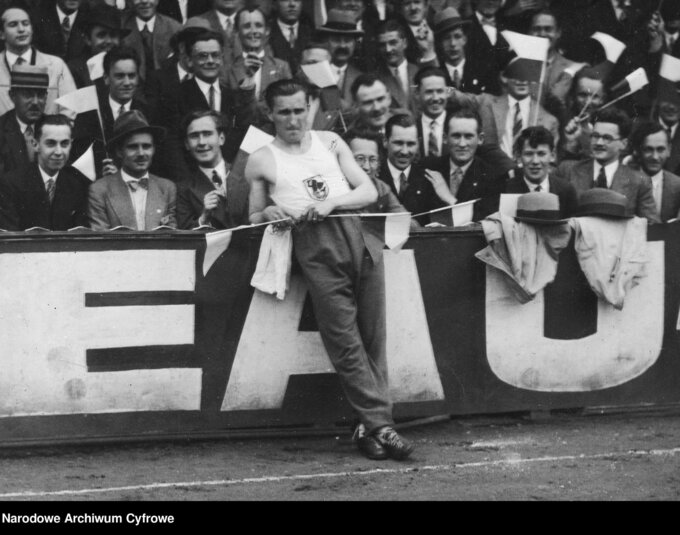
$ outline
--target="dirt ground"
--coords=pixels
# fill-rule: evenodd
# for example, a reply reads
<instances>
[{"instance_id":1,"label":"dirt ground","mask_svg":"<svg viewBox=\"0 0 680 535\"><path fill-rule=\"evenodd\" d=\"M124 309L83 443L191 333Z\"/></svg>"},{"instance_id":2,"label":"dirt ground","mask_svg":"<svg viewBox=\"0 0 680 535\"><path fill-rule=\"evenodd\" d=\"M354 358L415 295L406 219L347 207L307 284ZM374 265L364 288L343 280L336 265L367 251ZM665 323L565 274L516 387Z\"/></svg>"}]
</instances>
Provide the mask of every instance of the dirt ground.
<instances>
[{"instance_id":1,"label":"dirt ground","mask_svg":"<svg viewBox=\"0 0 680 535\"><path fill-rule=\"evenodd\" d=\"M680 408L668 412L641 412L600 415L553 414L549 418L533 419L527 414L488 418L480 417L447 420L403 429L404 435L415 442L416 452L408 462L370 461L360 456L347 436L307 437L136 444L77 447L67 446L26 450L0 450L0 513L13 501L188 501L391 500L677 500L680 496Z\"/></svg>"}]
</instances>

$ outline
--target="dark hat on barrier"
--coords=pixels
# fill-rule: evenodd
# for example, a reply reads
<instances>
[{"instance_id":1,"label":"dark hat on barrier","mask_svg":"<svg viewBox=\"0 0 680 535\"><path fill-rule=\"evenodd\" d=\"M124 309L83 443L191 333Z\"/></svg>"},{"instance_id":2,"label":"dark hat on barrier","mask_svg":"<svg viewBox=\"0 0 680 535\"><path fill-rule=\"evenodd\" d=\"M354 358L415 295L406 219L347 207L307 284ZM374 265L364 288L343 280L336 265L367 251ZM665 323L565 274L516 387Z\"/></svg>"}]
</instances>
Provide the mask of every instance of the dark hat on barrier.
<instances>
[{"instance_id":1,"label":"dark hat on barrier","mask_svg":"<svg viewBox=\"0 0 680 535\"><path fill-rule=\"evenodd\" d=\"M125 37L133 31L123 27L122 19L119 10L111 5L103 4L91 9L88 13L85 20L85 26L88 32L93 26L100 26L117 31L121 37Z\"/></svg>"},{"instance_id":2,"label":"dark hat on barrier","mask_svg":"<svg viewBox=\"0 0 680 535\"><path fill-rule=\"evenodd\" d=\"M164 139L166 132L164 128L150 125L143 113L138 110L131 110L124 113L117 118L113 127L113 134L108 141L109 148L113 148L131 134L147 132L153 135L156 144Z\"/></svg>"},{"instance_id":3,"label":"dark hat on barrier","mask_svg":"<svg viewBox=\"0 0 680 535\"><path fill-rule=\"evenodd\" d=\"M626 196L622 194L612 190L604 188L594 188L579 194L578 203L573 215L575 217L590 216L627 219L634 217L627 208L628 204Z\"/></svg>"},{"instance_id":4,"label":"dark hat on barrier","mask_svg":"<svg viewBox=\"0 0 680 535\"><path fill-rule=\"evenodd\" d=\"M349 11L337 9L332 9L328 11L327 20L325 24L316 29L319 34L337 34L355 36L360 36L364 34L363 30L357 29L357 24L354 15Z\"/></svg>"},{"instance_id":5,"label":"dark hat on barrier","mask_svg":"<svg viewBox=\"0 0 680 535\"><path fill-rule=\"evenodd\" d=\"M566 223L569 220L560 218L560 214L559 197L555 194L544 192L532 192L521 195L518 199L515 220L536 225L558 225Z\"/></svg>"},{"instance_id":6,"label":"dark hat on barrier","mask_svg":"<svg viewBox=\"0 0 680 535\"><path fill-rule=\"evenodd\" d=\"M46 67L40 67L29 65L15 65L12 70L10 76L10 88L17 88L36 89L47 90L49 86L49 75Z\"/></svg>"},{"instance_id":7,"label":"dark hat on barrier","mask_svg":"<svg viewBox=\"0 0 680 535\"><path fill-rule=\"evenodd\" d=\"M452 7L448 7L436 13L433 23L433 31L435 35L437 35L455 28L469 25L471 21L462 18L457 10Z\"/></svg>"}]
</instances>

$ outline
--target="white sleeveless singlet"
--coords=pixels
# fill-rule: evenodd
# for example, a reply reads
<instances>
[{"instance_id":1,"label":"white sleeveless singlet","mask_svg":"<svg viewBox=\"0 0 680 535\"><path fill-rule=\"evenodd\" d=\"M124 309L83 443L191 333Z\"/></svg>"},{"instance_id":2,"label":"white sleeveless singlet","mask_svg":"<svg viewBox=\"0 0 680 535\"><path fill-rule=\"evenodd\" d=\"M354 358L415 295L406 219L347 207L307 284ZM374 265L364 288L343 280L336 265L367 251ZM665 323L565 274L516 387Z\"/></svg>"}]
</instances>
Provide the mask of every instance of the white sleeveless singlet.
<instances>
[{"instance_id":1,"label":"white sleeveless singlet","mask_svg":"<svg viewBox=\"0 0 680 535\"><path fill-rule=\"evenodd\" d=\"M351 188L338 163L336 153L324 145L314 131L310 131L311 143L309 150L301 154L290 154L278 148L272 143L268 145L274 157L276 168L276 180L271 195L272 200L280 207L295 217L300 216L310 204L343 195L349 192Z\"/></svg>"}]
</instances>

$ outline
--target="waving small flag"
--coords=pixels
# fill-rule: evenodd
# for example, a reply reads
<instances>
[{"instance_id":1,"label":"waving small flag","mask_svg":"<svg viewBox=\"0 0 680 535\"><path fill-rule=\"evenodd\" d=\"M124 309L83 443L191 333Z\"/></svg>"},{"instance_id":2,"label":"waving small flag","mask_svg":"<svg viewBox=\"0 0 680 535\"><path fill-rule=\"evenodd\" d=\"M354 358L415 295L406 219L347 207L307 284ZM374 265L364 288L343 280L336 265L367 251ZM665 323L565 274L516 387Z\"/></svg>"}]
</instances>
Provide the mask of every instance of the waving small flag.
<instances>
[{"instance_id":1,"label":"waving small flag","mask_svg":"<svg viewBox=\"0 0 680 535\"><path fill-rule=\"evenodd\" d=\"M517 54L517 58L513 59L508 65L505 70L505 75L510 78L532 82L540 82L543 69L547 60L550 42L547 38L537 37L510 31L501 32L513 51Z\"/></svg>"},{"instance_id":2,"label":"waving small flag","mask_svg":"<svg viewBox=\"0 0 680 535\"><path fill-rule=\"evenodd\" d=\"M94 81L104 76L104 72L103 61L106 52L102 52L87 60L87 65L91 81Z\"/></svg>"},{"instance_id":3,"label":"waving small flag","mask_svg":"<svg viewBox=\"0 0 680 535\"><path fill-rule=\"evenodd\" d=\"M94 182L96 179L96 171L93 147L92 143L89 148L72 164L72 167L76 168L82 173L90 180Z\"/></svg>"},{"instance_id":4,"label":"waving small flag","mask_svg":"<svg viewBox=\"0 0 680 535\"><path fill-rule=\"evenodd\" d=\"M65 95L55 100L55 103L71 110L78 114L99 109L99 105L96 87L92 85Z\"/></svg>"},{"instance_id":5,"label":"waving small flag","mask_svg":"<svg viewBox=\"0 0 680 535\"><path fill-rule=\"evenodd\" d=\"M451 206L449 206L430 211L430 219L432 223L453 227L459 227L471 223L473 219L474 204L480 199L474 199L476 200L469 201Z\"/></svg>"},{"instance_id":6,"label":"waving small flag","mask_svg":"<svg viewBox=\"0 0 680 535\"><path fill-rule=\"evenodd\" d=\"M302 70L309 80L312 83L320 88L330 87L336 85L337 80L335 75L331 69L329 61L325 60L320 62L300 66Z\"/></svg>"},{"instance_id":7,"label":"waving small flag","mask_svg":"<svg viewBox=\"0 0 680 535\"><path fill-rule=\"evenodd\" d=\"M600 32L596 32L590 37L598 42L603 46L607 61L613 65L616 63L626 48L626 45L622 42L607 34Z\"/></svg>"},{"instance_id":8,"label":"waving small flag","mask_svg":"<svg viewBox=\"0 0 680 535\"><path fill-rule=\"evenodd\" d=\"M612 102L608 103L606 107L613 103L613 101L617 101L634 93L646 86L649 82L644 68L639 68L630 74L623 80L613 86L610 91L610 94L612 98Z\"/></svg>"},{"instance_id":9,"label":"waving small flag","mask_svg":"<svg viewBox=\"0 0 680 535\"><path fill-rule=\"evenodd\" d=\"M226 230L208 233L205 235L206 241L206 247L203 265L203 274L205 277L214 263L228 248L231 241L233 229Z\"/></svg>"},{"instance_id":10,"label":"waving small flag","mask_svg":"<svg viewBox=\"0 0 680 535\"><path fill-rule=\"evenodd\" d=\"M664 54L662 60L659 74L660 76L658 83L658 97L659 101L672 102L680 107L680 59L666 54Z\"/></svg>"}]
</instances>

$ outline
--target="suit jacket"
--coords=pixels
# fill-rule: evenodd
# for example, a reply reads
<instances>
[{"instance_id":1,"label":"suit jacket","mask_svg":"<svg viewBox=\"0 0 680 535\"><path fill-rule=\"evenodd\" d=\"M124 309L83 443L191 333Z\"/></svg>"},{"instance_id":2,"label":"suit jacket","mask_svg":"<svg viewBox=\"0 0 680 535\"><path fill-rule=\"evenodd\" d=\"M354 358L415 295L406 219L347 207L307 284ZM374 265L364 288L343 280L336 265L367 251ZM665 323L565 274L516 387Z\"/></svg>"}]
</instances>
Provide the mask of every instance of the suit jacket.
<instances>
[{"instance_id":1,"label":"suit jacket","mask_svg":"<svg viewBox=\"0 0 680 535\"><path fill-rule=\"evenodd\" d=\"M495 95L500 95L502 91L497 70L493 64L488 62L472 62L466 59L463 69L463 74L460 83L459 90L466 93L478 94L487 93ZM449 71L443 59L439 59L439 63L445 74L446 80L446 85L453 87L453 81L450 76Z\"/></svg>"},{"instance_id":2,"label":"suit jacket","mask_svg":"<svg viewBox=\"0 0 680 535\"><path fill-rule=\"evenodd\" d=\"M260 93L256 97L260 103L264 103L264 94L267 87L272 83L279 80L292 78L291 69L287 63L266 53L262 59ZM228 67L227 72L228 87L236 93L239 89L239 84L246 76L245 61L242 55L234 59L233 63Z\"/></svg>"},{"instance_id":3,"label":"suit jacket","mask_svg":"<svg viewBox=\"0 0 680 535\"><path fill-rule=\"evenodd\" d=\"M559 198L560 208L560 213L562 218L570 218L576 208L578 195L573 185L554 175L550 174L548 178L550 193L556 194ZM522 172L518 170L513 178L510 178L505 184L505 193L512 194L520 194L529 193L530 190L525 181Z\"/></svg>"},{"instance_id":4,"label":"suit jacket","mask_svg":"<svg viewBox=\"0 0 680 535\"><path fill-rule=\"evenodd\" d=\"M301 55L305 46L312 38L313 28L310 22L304 17L299 21L297 38L295 42L295 46L291 47L287 39L283 34L277 20L271 21L271 29L269 37L269 45L275 58L277 58L287 62L292 73L296 73L300 65Z\"/></svg>"},{"instance_id":5,"label":"suit jacket","mask_svg":"<svg viewBox=\"0 0 680 535\"><path fill-rule=\"evenodd\" d=\"M210 218L210 224L217 229L226 229L249 223L248 210L249 185L243 176L239 176L234 172L230 172L227 177L226 186L227 194L226 201L221 195L218 207L212 211ZM199 169L194 168L192 174L178 186L177 209L178 228L190 230L198 226L198 220L203 211L203 200L206 194L216 189L210 179Z\"/></svg>"},{"instance_id":6,"label":"suit jacket","mask_svg":"<svg viewBox=\"0 0 680 535\"><path fill-rule=\"evenodd\" d=\"M414 77L418 70L418 66L412 63L407 63L407 75L410 92L408 98L406 95L400 83L386 64L382 61L377 68L376 74L383 82L387 88L392 98L393 105L404 109L415 110L416 106L416 102L414 96L415 91L414 84Z\"/></svg>"},{"instance_id":7,"label":"suit jacket","mask_svg":"<svg viewBox=\"0 0 680 535\"><path fill-rule=\"evenodd\" d=\"M86 34L85 27L89 9L87 2L82 2L70 31L67 43L62 33L61 24L56 7L56 2L50 1L41 1L39 7L32 17L34 34L33 45L41 52L59 57L66 62L73 58L81 55L86 52L88 46L85 40Z\"/></svg>"},{"instance_id":8,"label":"suit jacket","mask_svg":"<svg viewBox=\"0 0 680 535\"><path fill-rule=\"evenodd\" d=\"M656 209L652 187L651 180L639 172L621 164L614 175L611 189L625 195L628 200L628 210L640 217L645 217L651 222L660 222ZM594 187L595 181L593 159L588 159L579 162L569 161L562 162L558 167L557 174L571 183L579 193L586 191Z\"/></svg>"},{"instance_id":9,"label":"suit jacket","mask_svg":"<svg viewBox=\"0 0 680 535\"><path fill-rule=\"evenodd\" d=\"M48 71L49 82L47 102L45 108L45 114L66 113L73 117L73 113L57 106L54 101L59 97L75 91L76 87L74 80L64 61L59 57L42 53L34 48L34 52L31 64L40 67L46 67ZM9 87L11 78L6 57L6 51L0 52L0 116L15 107L9 96Z\"/></svg>"},{"instance_id":10,"label":"suit jacket","mask_svg":"<svg viewBox=\"0 0 680 535\"><path fill-rule=\"evenodd\" d=\"M338 86L341 92L344 105L348 108L353 107L353 98L351 92L351 87L354 81L359 76L363 73L356 65L349 63L345 72L344 78L341 85Z\"/></svg>"},{"instance_id":11,"label":"suit jacket","mask_svg":"<svg viewBox=\"0 0 680 535\"><path fill-rule=\"evenodd\" d=\"M466 47L466 54L467 60L473 63L486 63L493 67L496 75L499 75L511 59L513 55L510 51L509 45L501 33L505 29L499 21L497 28L497 37L496 44L493 46L477 17L474 13L469 17L470 23L468 33L468 41Z\"/></svg>"},{"instance_id":12,"label":"suit jacket","mask_svg":"<svg viewBox=\"0 0 680 535\"><path fill-rule=\"evenodd\" d=\"M89 191L88 204L88 216L91 228L97 231L104 231L121 225L138 230L134 208L129 188L125 183L120 172L99 179L92 184ZM147 197L145 216L145 230L150 230L161 225L176 227L176 186L172 181L150 174Z\"/></svg>"},{"instance_id":13,"label":"suit jacket","mask_svg":"<svg viewBox=\"0 0 680 535\"><path fill-rule=\"evenodd\" d=\"M16 170L0 177L0 228L12 231L21 231L37 226L51 230L64 231L77 226L87 226L86 212L88 189L90 182L81 172L67 165L59 172L55 186L55 196L51 205L37 164L33 164L28 167Z\"/></svg>"},{"instance_id":14,"label":"suit jacket","mask_svg":"<svg viewBox=\"0 0 680 535\"><path fill-rule=\"evenodd\" d=\"M0 176L6 173L14 171L20 168L27 167L30 163L25 139L17 122L15 110L11 110L0 117Z\"/></svg>"},{"instance_id":15,"label":"suit jacket","mask_svg":"<svg viewBox=\"0 0 680 535\"><path fill-rule=\"evenodd\" d=\"M431 184L424 175L424 167L418 164L412 164L408 180L408 186L405 191L398 193L390 172L386 159L382 160L380 170L379 179L389 186L392 192L406 209L413 214L418 214L424 212L443 206L443 204L436 195ZM430 221L429 216L421 216L416 219L422 225L427 225Z\"/></svg>"},{"instance_id":16,"label":"suit jacket","mask_svg":"<svg viewBox=\"0 0 680 535\"><path fill-rule=\"evenodd\" d=\"M131 47L135 49L140 59L140 76L145 79L148 77L148 73L156 69L161 68L163 61L172 53L172 49L170 45L170 40L173 35L182 29L182 25L175 20L167 16L160 14L156 14L152 36L153 42L153 65L147 65L143 39L142 35L138 28L135 15L131 13L124 16L123 27L132 31L123 40L123 44Z\"/></svg>"},{"instance_id":17,"label":"suit jacket","mask_svg":"<svg viewBox=\"0 0 680 535\"><path fill-rule=\"evenodd\" d=\"M181 24L183 23L182 14L177 0L160 0L158 6L158 12L172 18ZM192 0L188 2L187 9L187 19L204 13L211 9L211 0Z\"/></svg>"},{"instance_id":18,"label":"suit jacket","mask_svg":"<svg viewBox=\"0 0 680 535\"><path fill-rule=\"evenodd\" d=\"M677 174L680 173L680 128L677 128L674 136L671 142L670 151L670 155L665 165L665 169L672 172Z\"/></svg>"},{"instance_id":19,"label":"suit jacket","mask_svg":"<svg viewBox=\"0 0 680 535\"><path fill-rule=\"evenodd\" d=\"M483 161L480 157L475 156L471 164L465 173L456 194L457 202L462 203L476 199L480 199L474 206L473 220L478 221L497 211L499 206L500 194L504 191L505 185L503 174ZM447 155L436 159L428 159L425 163L426 168L435 170L441 173L445 180L449 183L451 172L451 160Z\"/></svg>"}]
</instances>

